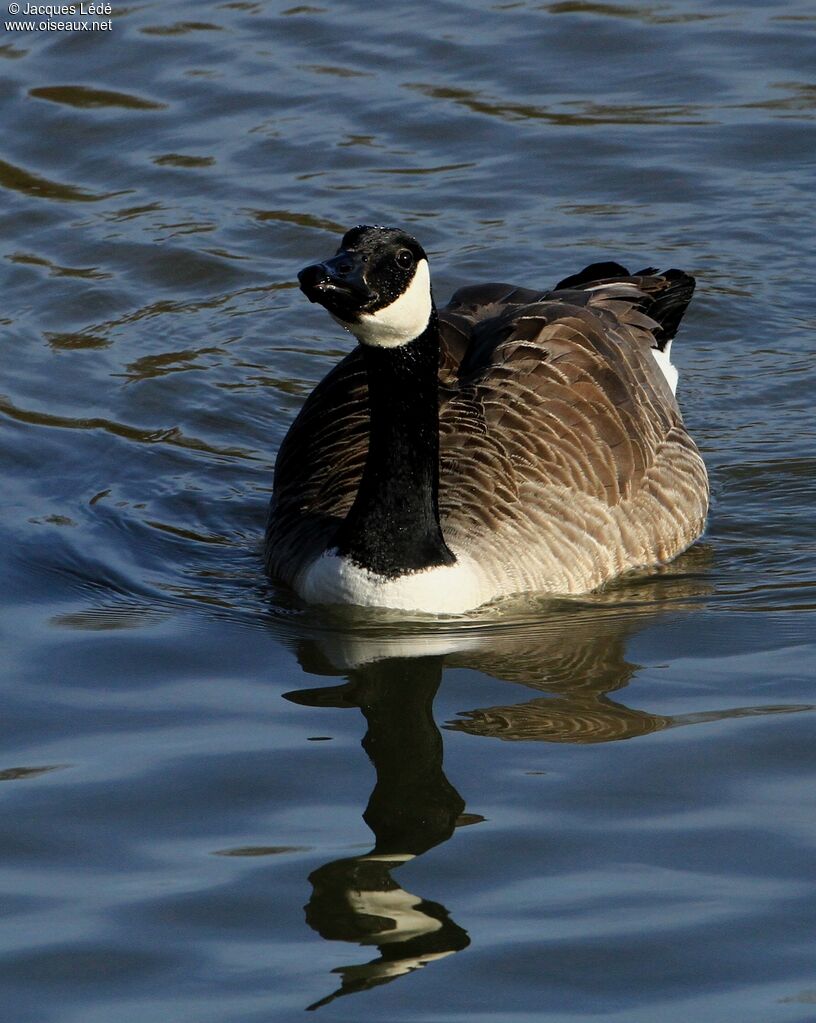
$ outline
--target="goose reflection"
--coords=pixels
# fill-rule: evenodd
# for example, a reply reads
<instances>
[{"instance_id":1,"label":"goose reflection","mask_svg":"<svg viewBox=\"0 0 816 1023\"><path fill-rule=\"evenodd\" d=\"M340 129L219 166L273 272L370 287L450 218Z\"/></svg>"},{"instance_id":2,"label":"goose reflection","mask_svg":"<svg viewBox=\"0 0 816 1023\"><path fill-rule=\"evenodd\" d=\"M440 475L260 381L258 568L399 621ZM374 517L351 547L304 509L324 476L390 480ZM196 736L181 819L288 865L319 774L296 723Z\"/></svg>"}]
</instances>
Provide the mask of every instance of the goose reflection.
<instances>
[{"instance_id":1,"label":"goose reflection","mask_svg":"<svg viewBox=\"0 0 816 1023\"><path fill-rule=\"evenodd\" d=\"M466 947L470 941L465 931L451 920L445 907L407 892L393 878L391 872L407 861L450 838L458 824L471 822L463 816L464 800L444 775L442 739L431 708L442 677L442 657L410 658L395 657L383 663L364 664L352 670L345 685L288 693L287 698L299 704L324 707L357 707L363 712L368 728L362 743L376 771L376 782L363 817L375 836L374 848L366 855L335 860L315 870L309 878L314 891L306 907L306 922L324 938L377 946L380 956L365 964L340 967L341 984L338 990L308 1007L314 1010L341 996L383 984Z\"/></svg>"},{"instance_id":2,"label":"goose reflection","mask_svg":"<svg viewBox=\"0 0 816 1023\"><path fill-rule=\"evenodd\" d=\"M339 967L340 988L308 1007L315 1010L340 996L382 985L469 946L469 937L442 906L405 891L391 875L400 865L451 838L457 826L483 819L463 813L465 802L443 773L443 740L433 716L433 702L446 668L463 666L540 693L532 700L461 711L445 728L477 736L516 741L589 744L631 739L666 729L735 717L813 709L798 705L731 708L673 716L627 706L608 695L623 690L642 667L627 658L627 646L633 635L668 612L691 611L706 588L698 574L674 572L627 588L625 601L619 593L602 594L581 605L575 603L504 627L476 627L449 631L358 623L318 633L298 643L300 663L312 674L345 675L345 684L287 693L288 700L313 707L360 709L368 726L362 744L376 771L376 782L363 817L376 838L369 854L329 862L309 875L313 891L306 909L306 922L324 938L377 947L379 956L362 965Z\"/></svg>"},{"instance_id":3,"label":"goose reflection","mask_svg":"<svg viewBox=\"0 0 816 1023\"><path fill-rule=\"evenodd\" d=\"M446 729L502 740L582 744L602 743L630 739L672 728L726 719L807 709L800 706L739 707L677 715L666 715L624 704L607 695L623 689L642 668L625 657L626 641L647 623L654 623L654 616L623 620L602 615L579 616L571 622L567 635L550 630L533 637L500 638L485 652L474 651L469 657L453 654L448 660L448 666L466 666L542 693L538 698L524 702L460 711L456 720L446 723Z\"/></svg>"}]
</instances>

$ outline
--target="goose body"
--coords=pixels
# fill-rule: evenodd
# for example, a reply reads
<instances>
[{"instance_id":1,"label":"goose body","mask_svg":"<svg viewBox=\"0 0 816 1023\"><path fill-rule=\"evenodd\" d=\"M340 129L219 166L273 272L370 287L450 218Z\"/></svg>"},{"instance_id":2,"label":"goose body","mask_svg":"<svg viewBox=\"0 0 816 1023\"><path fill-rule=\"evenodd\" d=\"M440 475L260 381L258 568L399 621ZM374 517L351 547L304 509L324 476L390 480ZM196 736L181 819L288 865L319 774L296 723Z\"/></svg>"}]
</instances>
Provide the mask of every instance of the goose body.
<instances>
[{"instance_id":1,"label":"goose body","mask_svg":"<svg viewBox=\"0 0 816 1023\"><path fill-rule=\"evenodd\" d=\"M669 357L671 341L694 288L693 279L680 271L629 273L616 263L595 264L543 293L499 283L462 288L439 313L433 303L426 255L415 239L396 229L361 227L347 233L336 256L300 272L301 288L361 341L312 392L284 440L277 459L266 545L267 571L311 603L350 604L439 613L463 613L495 599L523 593L577 594L590 591L624 572L666 562L688 547L701 534L709 506L705 464L685 427L674 394L678 377Z\"/></svg>"}]
</instances>

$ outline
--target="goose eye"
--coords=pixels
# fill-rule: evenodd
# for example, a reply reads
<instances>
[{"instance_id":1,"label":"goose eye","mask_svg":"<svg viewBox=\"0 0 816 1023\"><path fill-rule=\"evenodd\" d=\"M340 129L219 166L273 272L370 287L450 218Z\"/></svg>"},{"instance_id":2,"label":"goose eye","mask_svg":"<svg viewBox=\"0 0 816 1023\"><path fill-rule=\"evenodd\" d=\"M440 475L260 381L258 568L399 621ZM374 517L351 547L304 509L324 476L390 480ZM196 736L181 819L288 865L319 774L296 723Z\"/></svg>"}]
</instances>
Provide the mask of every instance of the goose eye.
<instances>
[{"instance_id":1,"label":"goose eye","mask_svg":"<svg viewBox=\"0 0 816 1023\"><path fill-rule=\"evenodd\" d=\"M402 249L396 254L395 259L398 265L404 269L408 269L414 264L414 258L412 253L406 249Z\"/></svg>"}]
</instances>

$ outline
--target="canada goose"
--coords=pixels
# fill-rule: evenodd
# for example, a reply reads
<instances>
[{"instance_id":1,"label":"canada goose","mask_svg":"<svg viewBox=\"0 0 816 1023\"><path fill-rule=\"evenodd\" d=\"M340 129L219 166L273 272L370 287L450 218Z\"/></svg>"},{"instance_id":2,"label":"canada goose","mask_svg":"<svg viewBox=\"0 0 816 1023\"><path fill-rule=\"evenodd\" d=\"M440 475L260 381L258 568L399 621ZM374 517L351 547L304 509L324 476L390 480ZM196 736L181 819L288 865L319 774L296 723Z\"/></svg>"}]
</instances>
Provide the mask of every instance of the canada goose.
<instances>
[{"instance_id":1,"label":"canada goose","mask_svg":"<svg viewBox=\"0 0 816 1023\"><path fill-rule=\"evenodd\" d=\"M361 226L347 231L335 256L299 272L300 288L361 342L315 387L286 436L278 453L266 543L266 570L309 603L365 605L435 613L461 614L498 598L524 593L577 594L587 592L624 572L668 561L689 546L703 530L709 502L705 464L685 428L674 396L677 374L669 359L670 344L694 289L694 278L678 270L629 272L616 263L597 263L542 292L497 283L461 288L440 313L433 302L426 253L415 239L399 229Z\"/></svg>"}]
</instances>

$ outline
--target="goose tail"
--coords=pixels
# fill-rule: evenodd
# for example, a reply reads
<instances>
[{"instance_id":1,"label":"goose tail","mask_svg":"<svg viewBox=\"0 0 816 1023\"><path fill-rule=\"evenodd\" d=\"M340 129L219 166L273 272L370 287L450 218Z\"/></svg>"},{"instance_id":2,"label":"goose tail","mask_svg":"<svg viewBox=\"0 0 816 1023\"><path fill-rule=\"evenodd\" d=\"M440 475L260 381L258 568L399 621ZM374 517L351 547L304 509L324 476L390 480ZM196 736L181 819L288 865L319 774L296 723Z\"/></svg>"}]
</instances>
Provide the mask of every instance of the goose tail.
<instances>
[{"instance_id":1,"label":"goose tail","mask_svg":"<svg viewBox=\"0 0 816 1023\"><path fill-rule=\"evenodd\" d=\"M573 289L589 291L627 286L632 290L636 288L640 295L630 293L639 309L655 322L654 336L657 350L665 351L674 337L695 289L695 278L680 269L671 269L661 272L655 268L647 267L632 274L618 262L595 262L577 273L565 278L556 285L556 291Z\"/></svg>"},{"instance_id":2,"label":"goose tail","mask_svg":"<svg viewBox=\"0 0 816 1023\"><path fill-rule=\"evenodd\" d=\"M669 343L673 340L694 292L696 283L694 277L680 269L670 269L659 274L652 270L652 279L658 284L653 290L649 289L647 293L649 301L643 304L643 311L658 324L658 328L653 332L658 350L664 351ZM646 275L642 270L637 276Z\"/></svg>"}]
</instances>

